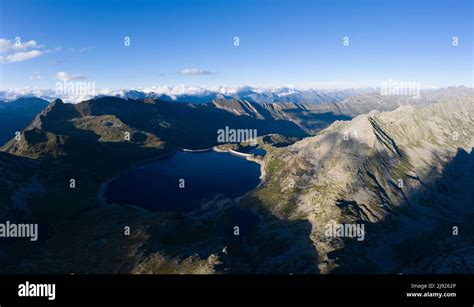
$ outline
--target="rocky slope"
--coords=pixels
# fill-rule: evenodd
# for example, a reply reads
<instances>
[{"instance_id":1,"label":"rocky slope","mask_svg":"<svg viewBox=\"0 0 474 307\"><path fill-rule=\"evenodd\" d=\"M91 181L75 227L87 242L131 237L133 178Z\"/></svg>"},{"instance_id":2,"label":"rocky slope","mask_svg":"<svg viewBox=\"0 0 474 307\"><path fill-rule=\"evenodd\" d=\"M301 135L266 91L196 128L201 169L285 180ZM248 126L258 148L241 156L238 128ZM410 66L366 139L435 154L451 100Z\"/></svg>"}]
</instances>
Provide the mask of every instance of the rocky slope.
<instances>
[{"instance_id":1,"label":"rocky slope","mask_svg":"<svg viewBox=\"0 0 474 307\"><path fill-rule=\"evenodd\" d=\"M344 95L336 95L322 99L316 103L311 99L305 99L306 95L297 95L298 99L283 99L253 100L245 96L240 98L231 98L221 97L215 99L209 104L237 115L245 115L257 118L285 120L293 122L310 135L315 134L337 120L349 120L359 115L368 113L373 110L384 111L392 111L401 106L420 106L450 100L474 96L474 89L460 86L434 90L421 90L418 97L406 95L383 95L380 90L355 91L349 95L349 91Z\"/></svg>"},{"instance_id":2,"label":"rocky slope","mask_svg":"<svg viewBox=\"0 0 474 307\"><path fill-rule=\"evenodd\" d=\"M19 139L13 138L2 147L3 151L16 155L36 159L59 159L63 162L89 169L104 168L119 170L134 162L168 153L178 148L202 149L217 145L217 131L227 126L234 129L256 129L258 134L279 133L291 136L306 136L305 132L293 122L285 119L275 119L271 117L261 118L257 116L241 116L211 106L164 102L159 100L124 100L120 98L108 97L87 101L77 104L68 104L56 99L51 103L22 131Z\"/></svg>"},{"instance_id":3,"label":"rocky slope","mask_svg":"<svg viewBox=\"0 0 474 307\"><path fill-rule=\"evenodd\" d=\"M55 100L37 116L23 131L19 140L13 139L3 147L1 168L4 172L4 188L0 204L2 217L10 217L15 221L33 221L40 224L40 240L34 246L23 240L13 241L0 256L0 271L13 273L151 273L278 272L314 270L314 264L308 268L305 263L314 262L315 257L309 257L315 250L307 250L305 256L293 258L296 264L306 259L303 264L283 266L277 262L261 267L267 258L276 258L287 250L294 249L295 237L309 243L308 228L304 223L289 231L286 222L277 220L269 213L260 213L272 227L269 231L258 231L258 215L248 210L240 209L235 201L228 199L218 199L189 215L172 212L147 212L138 208L125 206L103 206L97 197L101 183L133 163L168 153L179 146L201 148L215 143L217 127L235 124L237 128L261 127L264 131L280 131L302 133L292 122L256 119L236 116L226 111L208 107L169 103L153 100L139 101L114 98L103 98L74 105ZM232 236L234 222L242 214L249 217L249 225L242 225L240 240ZM17 214L14 199L19 199L23 210ZM271 245L255 246L259 241L271 241ZM129 236L124 234L125 224L132 229ZM125 132L131 132L130 142L123 138ZM72 177L78 185L71 189L69 183ZM14 168L15 160L23 166Z\"/></svg>"},{"instance_id":4,"label":"rocky slope","mask_svg":"<svg viewBox=\"0 0 474 307\"><path fill-rule=\"evenodd\" d=\"M12 140L4 146L0 158L1 181L0 216L19 221L35 221L44 227L37 244L20 241L8 245L0 255L0 272L32 273L307 273L442 273L447 272L464 273L473 271L474 215L474 161L473 156L474 100L472 96L452 98L445 96L426 106L404 105L391 112L372 111L348 121L337 121L317 134L294 143L294 139L275 135L260 137L259 142L267 152L263 162L266 182L238 202L219 197L188 214L173 212L149 212L130 206L102 206L96 196L103 181L134 162L165 153L179 146L188 147L200 145L222 125L266 125L265 131L302 131L295 122L287 119L292 105L257 105L237 100L213 102L219 106L174 104L157 100L125 100L117 98L102 98L75 105L54 101L24 130L20 140ZM331 220L345 224L365 224L365 239L326 236L325 227ZM233 236L233 225L244 219L239 239ZM76 178L77 188L69 189L69 178ZM124 142L123 132L132 132L130 141ZM131 235L124 235L124 226L130 226ZM307 106L295 106L305 112ZM221 117L216 123L208 120Z\"/></svg>"}]
</instances>

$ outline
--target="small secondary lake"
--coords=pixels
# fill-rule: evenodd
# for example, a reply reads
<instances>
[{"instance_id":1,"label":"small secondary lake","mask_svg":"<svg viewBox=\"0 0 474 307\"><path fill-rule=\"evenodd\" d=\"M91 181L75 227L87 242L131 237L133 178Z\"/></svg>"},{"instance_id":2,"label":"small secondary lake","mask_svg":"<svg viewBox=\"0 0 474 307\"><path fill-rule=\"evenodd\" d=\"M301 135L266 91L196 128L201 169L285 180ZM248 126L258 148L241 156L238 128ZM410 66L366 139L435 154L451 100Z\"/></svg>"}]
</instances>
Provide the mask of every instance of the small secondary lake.
<instances>
[{"instance_id":1,"label":"small secondary lake","mask_svg":"<svg viewBox=\"0 0 474 307\"><path fill-rule=\"evenodd\" d=\"M196 209L205 201L209 200L220 194L233 198L240 196L253 189L260 183L260 165L229 153L220 153L212 151L196 152L188 152L178 151L169 157L147 162L123 172L107 184L105 195L106 202L110 204L124 204L133 205L153 211L160 211L164 210L186 212ZM180 188L180 179L184 179L184 188Z\"/></svg>"}]
</instances>

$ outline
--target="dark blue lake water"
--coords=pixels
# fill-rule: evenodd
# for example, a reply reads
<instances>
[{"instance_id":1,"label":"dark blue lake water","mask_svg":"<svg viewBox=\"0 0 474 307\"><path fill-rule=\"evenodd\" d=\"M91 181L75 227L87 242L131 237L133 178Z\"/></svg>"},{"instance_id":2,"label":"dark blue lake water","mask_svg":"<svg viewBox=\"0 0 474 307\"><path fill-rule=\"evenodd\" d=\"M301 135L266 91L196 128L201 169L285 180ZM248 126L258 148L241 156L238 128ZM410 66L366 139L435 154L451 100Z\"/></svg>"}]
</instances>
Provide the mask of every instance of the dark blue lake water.
<instances>
[{"instance_id":1,"label":"dark blue lake water","mask_svg":"<svg viewBox=\"0 0 474 307\"><path fill-rule=\"evenodd\" d=\"M192 153L179 151L171 156L142 164L124 172L108 184L105 194L107 203L135 205L153 211L169 210L173 211L186 212L196 209L205 201L211 199L218 194L222 194L228 197L235 198L242 195L259 185L260 165L229 153L219 153L212 151ZM185 188L180 188L180 179L184 179Z\"/></svg>"}]
</instances>

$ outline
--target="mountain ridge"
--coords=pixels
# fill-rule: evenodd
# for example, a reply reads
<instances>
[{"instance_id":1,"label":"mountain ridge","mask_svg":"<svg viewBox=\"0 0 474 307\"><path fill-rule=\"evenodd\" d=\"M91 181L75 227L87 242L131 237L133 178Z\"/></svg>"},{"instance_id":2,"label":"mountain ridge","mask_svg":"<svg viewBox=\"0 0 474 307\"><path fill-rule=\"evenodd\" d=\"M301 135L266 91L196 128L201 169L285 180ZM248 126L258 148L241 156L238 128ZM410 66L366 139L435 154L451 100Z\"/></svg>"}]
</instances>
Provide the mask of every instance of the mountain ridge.
<instances>
[{"instance_id":1,"label":"mountain ridge","mask_svg":"<svg viewBox=\"0 0 474 307\"><path fill-rule=\"evenodd\" d=\"M267 165L280 165L275 169L268 171L268 183L254 196L263 201L268 193L279 194L276 207L274 202L265 204L278 216L294 219L307 219L314 226L311 236L320 257L320 270L325 273L335 270L367 272L370 262L382 272L396 272L396 264L386 265L376 258L373 246L386 250L401 244L416 234L398 234L396 241L391 241L369 231L366 235L366 242L359 244L352 241L326 238L324 234L324 226L332 220L344 223L364 223L371 229L387 234L398 227L405 232L418 221L419 231L429 233L441 227L438 218L447 214L458 218L458 224L465 223L474 212L472 193L462 182L452 183L449 178L441 179L444 170L459 156L468 155L468 165L474 165L472 150L474 146L474 101L472 97L455 101L447 101L425 106L403 106L391 112L373 111L366 115L360 115L347 122L336 122L316 135L297 142L286 148L276 150L265 157ZM334 255L349 257L356 247L360 259L366 259L366 264L340 261ZM465 192L448 194L440 198L437 191L440 185L461 189ZM465 183L472 182L474 167L463 172ZM289 181L294 180L295 192L287 186ZM386 252L386 258L393 258L392 252ZM456 164L455 170L464 167ZM449 231L442 236L449 237Z\"/></svg>"}]
</instances>

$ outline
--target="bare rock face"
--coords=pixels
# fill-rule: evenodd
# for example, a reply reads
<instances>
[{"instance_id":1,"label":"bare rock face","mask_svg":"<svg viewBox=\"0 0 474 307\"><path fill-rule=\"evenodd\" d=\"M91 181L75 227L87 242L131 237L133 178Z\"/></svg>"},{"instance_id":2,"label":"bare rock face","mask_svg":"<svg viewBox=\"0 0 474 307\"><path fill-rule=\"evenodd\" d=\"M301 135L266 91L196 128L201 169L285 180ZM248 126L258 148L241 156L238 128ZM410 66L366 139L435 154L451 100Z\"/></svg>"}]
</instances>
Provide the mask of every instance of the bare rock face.
<instances>
[{"instance_id":1,"label":"bare rock face","mask_svg":"<svg viewBox=\"0 0 474 307\"><path fill-rule=\"evenodd\" d=\"M273 185L285 186L292 179L297 193L290 198L291 188L282 191L279 207L271 205L275 214L284 215L284 209L294 202L291 218L296 219L304 218L311 222L313 228L311 236L318 253L321 273L326 273L334 270L367 272L374 269L383 272L397 272L411 260L429 263L416 253L416 260L402 258L412 252L406 242L415 238L421 240L444 226L444 231L438 234L443 238L453 237L452 227L466 222L474 213L473 191L474 167L472 149L474 145L474 98L472 96L423 106L403 106L392 112L373 111L368 114L359 116L348 122L336 122L315 136L304 139L267 157L266 165L273 165L280 160L278 169L269 172L266 189ZM366 227L364 240L344 237L328 237L325 232L327 224L333 221L343 224L362 224ZM437 254L435 246L429 246L435 253L432 257L450 260ZM423 271L431 271L426 264ZM413 271L417 271L417 266L412 264Z\"/></svg>"},{"instance_id":2,"label":"bare rock face","mask_svg":"<svg viewBox=\"0 0 474 307\"><path fill-rule=\"evenodd\" d=\"M371 109L370 113L355 116L351 121L337 121L314 135L293 143L298 138L264 132L260 141L267 153L261 162L264 183L238 200L216 198L190 215L163 212L151 213L128 206L99 206L96 192L102 182L131 163L164 152L171 141L201 145L202 138L186 132L197 130L202 136L211 131L214 138L215 127L187 126L195 116L218 126L231 118L242 124L254 123L269 128L267 132L289 130L314 119L309 128L319 127L319 117L314 117L309 105L273 104L262 105L238 100L216 100L214 106L173 105L155 100L144 102L114 98L103 98L72 105L54 101L24 129L19 140L13 139L5 145L0 153L1 184L4 193L0 195L0 218L25 218L31 214L59 227L47 231L51 239L24 254L24 260L0 255L1 272L18 272L19 263L31 263L20 272L69 272L80 267L80 272L165 273L472 273L474 269L473 253L474 239L474 154L474 95L453 95L444 91L430 93L428 105L408 103L402 98L388 105L374 96L361 98L359 110ZM228 222L241 215L247 223L238 239L228 230ZM116 225L128 225L135 230L131 236L125 236ZM69 184L70 177L78 181L78 187L71 191ZM203 119L221 117L220 124ZM331 112L331 105L321 106L321 110ZM124 140L124 132L130 132L130 140ZM329 226L339 227L333 232L328 232ZM374 102L380 110L371 110ZM279 116L288 122L283 126Z\"/></svg>"}]
</instances>

